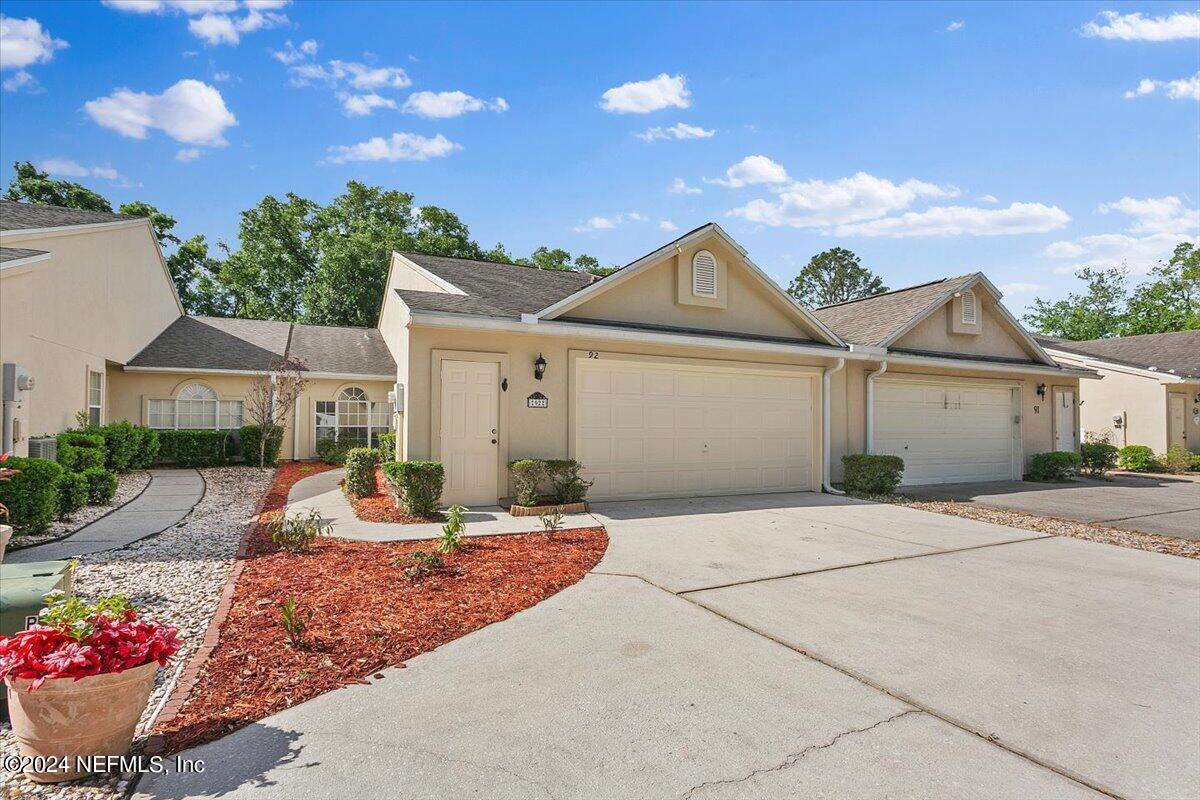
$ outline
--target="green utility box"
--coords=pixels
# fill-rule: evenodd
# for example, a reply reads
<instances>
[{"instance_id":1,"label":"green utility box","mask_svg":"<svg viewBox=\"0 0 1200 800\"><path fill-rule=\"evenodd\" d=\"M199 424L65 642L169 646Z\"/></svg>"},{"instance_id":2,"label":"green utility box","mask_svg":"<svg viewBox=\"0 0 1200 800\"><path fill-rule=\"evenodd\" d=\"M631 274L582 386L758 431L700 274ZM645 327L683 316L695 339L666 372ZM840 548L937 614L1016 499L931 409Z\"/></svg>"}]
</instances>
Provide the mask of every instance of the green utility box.
<instances>
[{"instance_id":1,"label":"green utility box","mask_svg":"<svg viewBox=\"0 0 1200 800\"><path fill-rule=\"evenodd\" d=\"M71 592L72 567L70 561L47 561L40 562L9 564L0 564L0 636L10 636L36 622L39 612L44 606L44 597L53 591Z\"/></svg>"}]
</instances>

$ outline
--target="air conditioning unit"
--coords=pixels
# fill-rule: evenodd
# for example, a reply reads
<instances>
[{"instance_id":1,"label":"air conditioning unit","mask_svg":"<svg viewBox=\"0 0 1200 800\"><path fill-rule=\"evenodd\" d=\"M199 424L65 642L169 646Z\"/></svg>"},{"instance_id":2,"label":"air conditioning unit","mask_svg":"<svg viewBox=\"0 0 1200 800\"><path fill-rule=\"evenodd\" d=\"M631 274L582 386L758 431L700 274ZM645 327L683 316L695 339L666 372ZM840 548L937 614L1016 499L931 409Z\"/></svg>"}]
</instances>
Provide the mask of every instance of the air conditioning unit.
<instances>
[{"instance_id":1,"label":"air conditioning unit","mask_svg":"<svg viewBox=\"0 0 1200 800\"><path fill-rule=\"evenodd\" d=\"M40 437L29 439L28 444L29 457L34 458L41 458L51 460L56 460L57 454L57 440L53 437Z\"/></svg>"}]
</instances>

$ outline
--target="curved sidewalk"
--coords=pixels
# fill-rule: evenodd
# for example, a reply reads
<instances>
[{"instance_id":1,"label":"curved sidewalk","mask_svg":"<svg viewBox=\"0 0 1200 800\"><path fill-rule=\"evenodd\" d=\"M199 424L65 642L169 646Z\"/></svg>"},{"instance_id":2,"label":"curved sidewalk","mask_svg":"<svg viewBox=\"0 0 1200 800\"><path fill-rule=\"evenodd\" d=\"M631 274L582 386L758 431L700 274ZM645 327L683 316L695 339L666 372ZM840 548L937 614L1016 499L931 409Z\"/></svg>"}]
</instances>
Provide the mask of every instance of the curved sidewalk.
<instances>
[{"instance_id":1,"label":"curved sidewalk","mask_svg":"<svg viewBox=\"0 0 1200 800\"><path fill-rule=\"evenodd\" d=\"M5 563L22 563L66 559L122 547L176 525L198 504L205 494L205 482L196 469L151 469L149 483L140 495L121 507L85 526L64 539L5 553Z\"/></svg>"}]
</instances>

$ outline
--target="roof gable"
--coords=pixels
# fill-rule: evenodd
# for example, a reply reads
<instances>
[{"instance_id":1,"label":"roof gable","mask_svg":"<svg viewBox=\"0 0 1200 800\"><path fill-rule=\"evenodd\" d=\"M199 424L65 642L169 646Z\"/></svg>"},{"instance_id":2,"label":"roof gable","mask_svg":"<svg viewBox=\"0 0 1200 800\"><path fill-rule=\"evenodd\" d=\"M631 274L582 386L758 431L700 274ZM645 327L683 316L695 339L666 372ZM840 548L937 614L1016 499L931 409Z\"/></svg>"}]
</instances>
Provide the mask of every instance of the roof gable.
<instances>
[{"instance_id":1,"label":"roof gable","mask_svg":"<svg viewBox=\"0 0 1200 800\"><path fill-rule=\"evenodd\" d=\"M1083 341L1072 341L1038 337L1039 342L1047 349L1088 357L1122 366L1128 366L1180 377L1200 378L1200 330L1175 332Z\"/></svg>"}]
</instances>

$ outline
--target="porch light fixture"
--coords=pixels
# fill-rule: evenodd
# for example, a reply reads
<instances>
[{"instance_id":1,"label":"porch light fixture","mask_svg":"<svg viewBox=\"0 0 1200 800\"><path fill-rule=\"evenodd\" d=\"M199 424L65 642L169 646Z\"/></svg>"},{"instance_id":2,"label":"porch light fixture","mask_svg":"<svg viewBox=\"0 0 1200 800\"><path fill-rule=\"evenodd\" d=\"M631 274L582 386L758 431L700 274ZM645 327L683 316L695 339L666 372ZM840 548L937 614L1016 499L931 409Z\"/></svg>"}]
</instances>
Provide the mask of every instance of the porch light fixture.
<instances>
[{"instance_id":1,"label":"porch light fixture","mask_svg":"<svg viewBox=\"0 0 1200 800\"><path fill-rule=\"evenodd\" d=\"M538 380L542 380L548 363L540 352L539 355L534 362L534 377Z\"/></svg>"},{"instance_id":2,"label":"porch light fixture","mask_svg":"<svg viewBox=\"0 0 1200 800\"><path fill-rule=\"evenodd\" d=\"M1040 399L1044 400L1046 394L1047 388L1045 383L1039 383L1036 389L1036 393Z\"/></svg>"}]
</instances>

